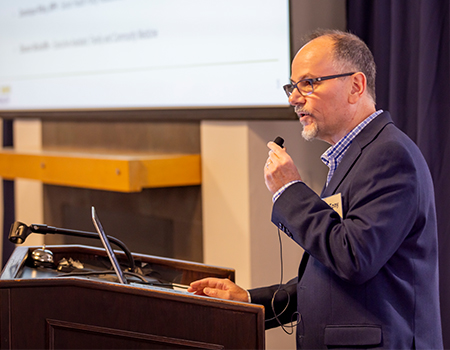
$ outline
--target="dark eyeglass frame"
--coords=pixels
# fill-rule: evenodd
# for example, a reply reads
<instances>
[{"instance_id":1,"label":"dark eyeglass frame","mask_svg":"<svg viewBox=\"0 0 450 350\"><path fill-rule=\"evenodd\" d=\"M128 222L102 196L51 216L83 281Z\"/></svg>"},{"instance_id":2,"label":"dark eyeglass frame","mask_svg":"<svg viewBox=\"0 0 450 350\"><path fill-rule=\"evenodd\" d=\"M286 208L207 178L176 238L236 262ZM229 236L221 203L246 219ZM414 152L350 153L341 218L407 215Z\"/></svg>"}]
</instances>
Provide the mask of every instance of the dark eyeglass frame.
<instances>
[{"instance_id":1,"label":"dark eyeglass frame","mask_svg":"<svg viewBox=\"0 0 450 350\"><path fill-rule=\"evenodd\" d=\"M314 91L314 83L332 79L348 76L355 74L357 72L352 72L350 73L346 73L340 74L321 77L315 78L311 78L303 79L299 81L296 83L287 84L283 86L283 89L288 97L290 97L295 88L297 89L302 96L306 96L311 95ZM311 88L311 92L305 93L304 93L298 88L298 84L299 84L306 81L310 82Z\"/></svg>"}]
</instances>

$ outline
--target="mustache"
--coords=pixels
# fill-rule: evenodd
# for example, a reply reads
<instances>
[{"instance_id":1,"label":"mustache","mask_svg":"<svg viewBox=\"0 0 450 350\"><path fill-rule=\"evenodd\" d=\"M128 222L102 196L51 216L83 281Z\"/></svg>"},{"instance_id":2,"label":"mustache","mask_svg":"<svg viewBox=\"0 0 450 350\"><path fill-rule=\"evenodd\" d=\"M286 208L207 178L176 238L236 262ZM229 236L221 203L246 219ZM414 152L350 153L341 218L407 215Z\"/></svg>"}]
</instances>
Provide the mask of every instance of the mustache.
<instances>
[{"instance_id":1,"label":"mustache","mask_svg":"<svg viewBox=\"0 0 450 350\"><path fill-rule=\"evenodd\" d=\"M299 106L295 106L294 109L295 113L299 116L302 114L311 115L311 113L310 113L306 110Z\"/></svg>"}]
</instances>

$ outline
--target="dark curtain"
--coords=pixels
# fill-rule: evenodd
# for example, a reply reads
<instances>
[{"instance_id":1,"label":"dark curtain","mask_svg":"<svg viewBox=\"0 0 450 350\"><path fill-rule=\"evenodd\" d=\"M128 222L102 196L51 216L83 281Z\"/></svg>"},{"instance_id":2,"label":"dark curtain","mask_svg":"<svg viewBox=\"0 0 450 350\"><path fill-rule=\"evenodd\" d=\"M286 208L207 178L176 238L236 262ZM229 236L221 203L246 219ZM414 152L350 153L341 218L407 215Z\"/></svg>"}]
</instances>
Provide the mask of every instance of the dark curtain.
<instances>
[{"instance_id":1,"label":"dark curtain","mask_svg":"<svg viewBox=\"0 0 450 350\"><path fill-rule=\"evenodd\" d=\"M377 108L390 111L396 125L409 135L417 144L426 158L434 180L438 221L440 260L440 276L441 310L445 348L450 349L450 186L449 176L450 172L450 109L449 4L449 0L347 0L347 29L362 38L372 50L377 66Z\"/></svg>"},{"instance_id":2,"label":"dark curtain","mask_svg":"<svg viewBox=\"0 0 450 350\"><path fill-rule=\"evenodd\" d=\"M3 180L3 239L2 262L2 267L5 265L15 247L15 245L8 240L8 236L11 224L15 221L14 198L14 181L8 180ZM3 120L3 147L9 147L13 146L13 120Z\"/></svg>"}]
</instances>

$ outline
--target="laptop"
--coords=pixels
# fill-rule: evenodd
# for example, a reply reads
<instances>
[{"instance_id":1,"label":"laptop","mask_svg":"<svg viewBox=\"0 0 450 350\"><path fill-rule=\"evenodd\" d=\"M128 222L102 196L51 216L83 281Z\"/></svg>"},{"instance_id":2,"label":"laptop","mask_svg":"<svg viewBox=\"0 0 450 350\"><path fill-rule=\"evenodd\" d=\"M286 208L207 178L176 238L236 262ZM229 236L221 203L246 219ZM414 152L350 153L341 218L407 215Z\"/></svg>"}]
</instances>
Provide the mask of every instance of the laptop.
<instances>
[{"instance_id":1,"label":"laptop","mask_svg":"<svg viewBox=\"0 0 450 350\"><path fill-rule=\"evenodd\" d=\"M92 220L95 227L99 235L103 245L106 251L113 268L116 273L119 280L121 284L128 284L121 269L118 261L111 246L110 242L107 236L104 231L104 230L96 213L94 206L92 206L91 211Z\"/></svg>"}]
</instances>

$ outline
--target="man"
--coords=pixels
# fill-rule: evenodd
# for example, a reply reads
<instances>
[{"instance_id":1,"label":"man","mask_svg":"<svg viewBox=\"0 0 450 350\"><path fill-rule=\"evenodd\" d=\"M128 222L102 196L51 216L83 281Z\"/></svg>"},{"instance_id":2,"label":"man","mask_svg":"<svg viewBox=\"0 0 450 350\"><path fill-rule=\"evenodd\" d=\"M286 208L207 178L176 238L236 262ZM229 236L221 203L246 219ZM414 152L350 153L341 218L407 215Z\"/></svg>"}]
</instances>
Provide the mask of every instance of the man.
<instances>
[{"instance_id":1,"label":"man","mask_svg":"<svg viewBox=\"0 0 450 350\"><path fill-rule=\"evenodd\" d=\"M306 250L296 279L291 281L278 292L280 285L249 290L251 302L265 305L267 328L291 321L293 314L298 310L297 347L309 349L336 347L399 349L435 349L442 348L438 287L438 262L437 235L433 185L425 160L413 142L394 125L389 113L375 110L375 65L370 51L362 41L352 34L336 31L328 31L318 34L300 49L293 61L291 83L284 87L303 127L303 137L307 139L320 139L332 145L321 157L330 168L327 181L320 198L303 181L286 150L269 141L269 157L264 168L266 185L274 196L272 222ZM233 300L250 301L247 292L228 280L205 279L191 283L190 292ZM331 201L342 210L342 217L324 201L334 195Z\"/></svg>"}]
</instances>

